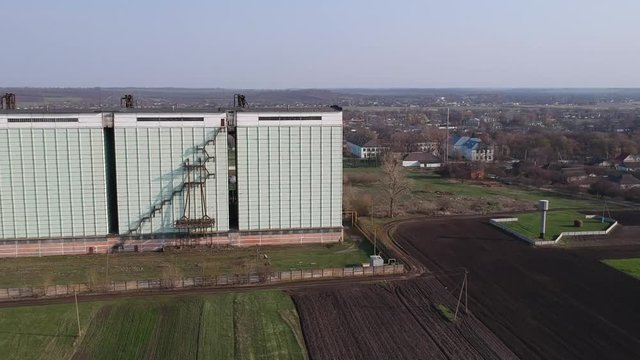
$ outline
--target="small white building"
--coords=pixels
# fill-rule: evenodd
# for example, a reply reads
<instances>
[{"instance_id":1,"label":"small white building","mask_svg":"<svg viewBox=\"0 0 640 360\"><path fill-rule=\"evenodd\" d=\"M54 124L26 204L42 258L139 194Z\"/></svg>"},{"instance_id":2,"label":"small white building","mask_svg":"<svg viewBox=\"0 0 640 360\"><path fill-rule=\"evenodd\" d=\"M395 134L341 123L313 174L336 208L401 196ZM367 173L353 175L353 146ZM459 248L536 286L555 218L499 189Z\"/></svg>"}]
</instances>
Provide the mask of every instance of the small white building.
<instances>
[{"instance_id":1,"label":"small white building","mask_svg":"<svg viewBox=\"0 0 640 360\"><path fill-rule=\"evenodd\" d=\"M374 267L383 266L384 264L384 260L381 256L377 255L370 255L370 259L369 264L370 267Z\"/></svg>"},{"instance_id":2,"label":"small white building","mask_svg":"<svg viewBox=\"0 0 640 360\"><path fill-rule=\"evenodd\" d=\"M442 166L442 161L436 156L432 153L428 152L414 152L409 154L404 158L402 163L403 167L409 167L432 168L438 168Z\"/></svg>"}]
</instances>

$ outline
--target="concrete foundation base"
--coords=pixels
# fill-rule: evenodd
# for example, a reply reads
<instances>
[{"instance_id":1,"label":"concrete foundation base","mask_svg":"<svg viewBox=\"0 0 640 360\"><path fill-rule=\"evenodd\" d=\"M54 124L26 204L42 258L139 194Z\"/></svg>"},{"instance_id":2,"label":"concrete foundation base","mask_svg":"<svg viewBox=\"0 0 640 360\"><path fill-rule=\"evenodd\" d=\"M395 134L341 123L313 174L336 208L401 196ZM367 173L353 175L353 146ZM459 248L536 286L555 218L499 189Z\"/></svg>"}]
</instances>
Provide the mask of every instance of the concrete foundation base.
<instances>
[{"instance_id":1,"label":"concrete foundation base","mask_svg":"<svg viewBox=\"0 0 640 360\"><path fill-rule=\"evenodd\" d=\"M0 257L30 257L103 253L115 248L120 248L125 251L156 251L169 246L236 246L241 247L258 246L294 245L320 243L334 243L342 240L342 230L325 232L321 231L315 232L291 232L280 234L231 233L205 237L191 238L178 238L126 239L114 236L80 239L76 238L66 239L32 239L6 240L0 241Z\"/></svg>"}]
</instances>

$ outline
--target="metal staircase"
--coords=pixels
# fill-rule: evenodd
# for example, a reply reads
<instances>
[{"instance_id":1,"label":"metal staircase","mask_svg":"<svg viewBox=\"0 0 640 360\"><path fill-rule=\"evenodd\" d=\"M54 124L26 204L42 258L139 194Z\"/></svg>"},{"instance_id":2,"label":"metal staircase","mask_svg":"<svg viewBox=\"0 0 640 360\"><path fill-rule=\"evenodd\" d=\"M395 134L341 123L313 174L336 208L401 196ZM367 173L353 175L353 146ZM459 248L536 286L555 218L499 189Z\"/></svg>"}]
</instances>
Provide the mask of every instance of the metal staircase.
<instances>
[{"instance_id":1,"label":"metal staircase","mask_svg":"<svg viewBox=\"0 0 640 360\"><path fill-rule=\"evenodd\" d=\"M202 228L212 227L215 223L214 219L210 218L206 212L207 207L204 187L207 180L211 178L215 178L215 173L210 171L206 166L210 161L215 161L215 157L209 154L207 150L207 146L215 143L217 137L220 132L224 132L224 128L217 128L212 138L200 145L195 147L194 155L199 154L200 156L192 162L189 158L185 159L182 166L185 172L186 177L180 185L172 190L170 194L165 198L153 205L148 213L144 214L137 222L135 227L129 229L127 235L139 234L142 226L156 216L167 204L172 203L177 195L181 194L187 190L185 197L185 205L182 217L174 223L174 227L179 229ZM202 217L194 219L190 218L190 197L191 191L195 188L200 189L200 196ZM197 175L192 177L193 172Z\"/></svg>"}]
</instances>

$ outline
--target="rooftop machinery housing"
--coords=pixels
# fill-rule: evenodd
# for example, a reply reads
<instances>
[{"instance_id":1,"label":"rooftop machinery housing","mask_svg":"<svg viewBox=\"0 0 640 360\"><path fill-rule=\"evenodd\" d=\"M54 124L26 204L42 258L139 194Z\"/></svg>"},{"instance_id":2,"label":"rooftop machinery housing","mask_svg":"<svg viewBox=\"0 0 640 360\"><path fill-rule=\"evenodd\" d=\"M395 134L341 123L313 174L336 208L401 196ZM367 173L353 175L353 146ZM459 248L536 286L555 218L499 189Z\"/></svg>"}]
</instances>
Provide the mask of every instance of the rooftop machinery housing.
<instances>
[{"instance_id":1,"label":"rooftop machinery housing","mask_svg":"<svg viewBox=\"0 0 640 360\"><path fill-rule=\"evenodd\" d=\"M340 241L341 237L342 169L342 113L334 109L299 111L233 109L228 111L168 111L133 109L122 109L118 111L90 112L30 113L18 109L0 112L0 256L30 256L100 252L116 247L128 249L147 250L184 243L245 245Z\"/></svg>"}]
</instances>

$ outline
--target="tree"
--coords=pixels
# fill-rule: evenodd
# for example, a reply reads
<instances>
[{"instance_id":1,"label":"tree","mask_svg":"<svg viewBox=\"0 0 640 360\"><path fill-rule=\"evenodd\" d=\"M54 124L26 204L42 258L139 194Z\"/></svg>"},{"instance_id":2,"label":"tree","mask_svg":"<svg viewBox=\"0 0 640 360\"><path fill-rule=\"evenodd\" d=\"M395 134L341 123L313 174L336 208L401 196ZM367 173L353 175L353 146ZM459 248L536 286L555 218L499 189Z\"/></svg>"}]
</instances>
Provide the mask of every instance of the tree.
<instances>
[{"instance_id":1,"label":"tree","mask_svg":"<svg viewBox=\"0 0 640 360\"><path fill-rule=\"evenodd\" d=\"M412 140L410 134L403 132L395 132L391 137L391 147L392 151L403 153L405 154L410 152L412 145Z\"/></svg>"},{"instance_id":2,"label":"tree","mask_svg":"<svg viewBox=\"0 0 640 360\"><path fill-rule=\"evenodd\" d=\"M438 156L444 159L445 153L445 149L447 145L448 141L446 134L446 130L442 130L434 127L426 127L422 133L424 140L434 142L437 144L437 148Z\"/></svg>"},{"instance_id":3,"label":"tree","mask_svg":"<svg viewBox=\"0 0 640 360\"><path fill-rule=\"evenodd\" d=\"M600 180L595 183L591 184L588 192L595 195L614 197L621 195L621 190L619 184L608 180Z\"/></svg>"},{"instance_id":4,"label":"tree","mask_svg":"<svg viewBox=\"0 0 640 360\"><path fill-rule=\"evenodd\" d=\"M389 201L389 217L394 218L394 206L398 198L410 190L410 183L403 170L401 160L391 154L385 154L382 165L383 175L381 181L382 189Z\"/></svg>"},{"instance_id":5,"label":"tree","mask_svg":"<svg viewBox=\"0 0 640 360\"><path fill-rule=\"evenodd\" d=\"M436 172L443 177L448 178L458 179L462 180L470 178L470 174L471 172L467 163L448 163L437 170Z\"/></svg>"}]
</instances>

